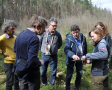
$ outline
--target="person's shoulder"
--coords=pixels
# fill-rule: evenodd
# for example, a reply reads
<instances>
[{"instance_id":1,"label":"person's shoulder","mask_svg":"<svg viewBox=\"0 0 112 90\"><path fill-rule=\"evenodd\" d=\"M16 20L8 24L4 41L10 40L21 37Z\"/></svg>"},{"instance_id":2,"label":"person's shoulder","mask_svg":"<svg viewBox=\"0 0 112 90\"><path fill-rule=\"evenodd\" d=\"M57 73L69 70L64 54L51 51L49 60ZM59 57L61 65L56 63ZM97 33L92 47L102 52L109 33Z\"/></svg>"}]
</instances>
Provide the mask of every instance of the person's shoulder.
<instances>
[{"instance_id":1,"label":"person's shoulder","mask_svg":"<svg viewBox=\"0 0 112 90\"><path fill-rule=\"evenodd\" d=\"M83 33L80 33L79 35L83 41L84 40L86 39L86 38Z\"/></svg>"},{"instance_id":2,"label":"person's shoulder","mask_svg":"<svg viewBox=\"0 0 112 90\"><path fill-rule=\"evenodd\" d=\"M73 37L72 33L68 33L66 36L66 38L70 38Z\"/></svg>"},{"instance_id":3,"label":"person's shoulder","mask_svg":"<svg viewBox=\"0 0 112 90\"><path fill-rule=\"evenodd\" d=\"M62 35L61 34L60 32L56 30L56 34L58 35Z\"/></svg>"},{"instance_id":4,"label":"person's shoulder","mask_svg":"<svg viewBox=\"0 0 112 90\"><path fill-rule=\"evenodd\" d=\"M0 39L4 39L7 38L5 34L2 34L0 37Z\"/></svg>"},{"instance_id":5,"label":"person's shoulder","mask_svg":"<svg viewBox=\"0 0 112 90\"><path fill-rule=\"evenodd\" d=\"M105 39L105 35L100 41L100 43L104 43L107 44L106 40Z\"/></svg>"},{"instance_id":6,"label":"person's shoulder","mask_svg":"<svg viewBox=\"0 0 112 90\"><path fill-rule=\"evenodd\" d=\"M79 33L79 34L81 37L85 37L83 33Z\"/></svg>"}]
</instances>

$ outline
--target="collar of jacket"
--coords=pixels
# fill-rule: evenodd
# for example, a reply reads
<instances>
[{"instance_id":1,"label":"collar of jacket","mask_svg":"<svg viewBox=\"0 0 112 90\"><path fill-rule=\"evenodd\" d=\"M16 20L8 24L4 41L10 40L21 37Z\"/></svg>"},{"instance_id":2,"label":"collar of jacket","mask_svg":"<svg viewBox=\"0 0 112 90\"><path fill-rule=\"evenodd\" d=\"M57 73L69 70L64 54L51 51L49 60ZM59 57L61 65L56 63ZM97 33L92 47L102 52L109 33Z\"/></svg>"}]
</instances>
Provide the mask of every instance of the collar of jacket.
<instances>
[{"instance_id":1,"label":"collar of jacket","mask_svg":"<svg viewBox=\"0 0 112 90\"><path fill-rule=\"evenodd\" d=\"M96 44L92 46L97 46L99 42L103 39L105 39L105 35L104 37L102 37L99 41L95 43Z\"/></svg>"},{"instance_id":2,"label":"collar of jacket","mask_svg":"<svg viewBox=\"0 0 112 90\"><path fill-rule=\"evenodd\" d=\"M72 34L72 33L65 35L73 42L75 42L74 38ZM79 35L81 38L81 43L84 42L84 37L82 33L79 34Z\"/></svg>"}]
</instances>

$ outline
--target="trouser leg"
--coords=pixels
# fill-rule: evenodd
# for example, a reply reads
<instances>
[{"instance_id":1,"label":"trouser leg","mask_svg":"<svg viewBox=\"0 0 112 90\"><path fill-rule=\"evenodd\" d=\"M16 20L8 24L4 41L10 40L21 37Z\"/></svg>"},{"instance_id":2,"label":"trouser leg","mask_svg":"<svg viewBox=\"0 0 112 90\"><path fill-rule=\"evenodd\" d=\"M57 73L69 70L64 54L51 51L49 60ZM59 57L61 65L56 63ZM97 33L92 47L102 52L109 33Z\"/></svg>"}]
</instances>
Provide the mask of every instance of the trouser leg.
<instances>
[{"instance_id":1,"label":"trouser leg","mask_svg":"<svg viewBox=\"0 0 112 90\"><path fill-rule=\"evenodd\" d=\"M103 81L103 85L104 87L108 87L108 83L109 77L107 75L107 78Z\"/></svg>"},{"instance_id":2,"label":"trouser leg","mask_svg":"<svg viewBox=\"0 0 112 90\"><path fill-rule=\"evenodd\" d=\"M54 55L50 57L50 67L51 73L50 84L53 85L55 84L56 73L57 69L57 55Z\"/></svg>"},{"instance_id":3,"label":"trouser leg","mask_svg":"<svg viewBox=\"0 0 112 90\"><path fill-rule=\"evenodd\" d=\"M28 84L27 79L23 79L19 78L20 84L20 90L28 90Z\"/></svg>"},{"instance_id":4,"label":"trouser leg","mask_svg":"<svg viewBox=\"0 0 112 90\"><path fill-rule=\"evenodd\" d=\"M91 75L91 80L92 90L102 90L103 82L107 77L107 75L103 76L95 76Z\"/></svg>"},{"instance_id":5,"label":"trouser leg","mask_svg":"<svg viewBox=\"0 0 112 90\"><path fill-rule=\"evenodd\" d=\"M28 87L29 89L27 90L39 90L40 88L40 72L32 72L34 73L30 73L28 77Z\"/></svg>"},{"instance_id":6,"label":"trouser leg","mask_svg":"<svg viewBox=\"0 0 112 90\"><path fill-rule=\"evenodd\" d=\"M14 76L14 90L19 90L20 89L19 86L19 80L17 76L15 74Z\"/></svg>"},{"instance_id":7,"label":"trouser leg","mask_svg":"<svg viewBox=\"0 0 112 90\"><path fill-rule=\"evenodd\" d=\"M66 90L69 90L70 88L70 82L72 77L73 71L74 69L70 67L67 66L67 70L66 79Z\"/></svg>"},{"instance_id":8,"label":"trouser leg","mask_svg":"<svg viewBox=\"0 0 112 90\"><path fill-rule=\"evenodd\" d=\"M82 72L83 65L82 62L76 62L76 73L77 73L75 82L75 86L78 90L81 82Z\"/></svg>"},{"instance_id":9,"label":"trouser leg","mask_svg":"<svg viewBox=\"0 0 112 90\"><path fill-rule=\"evenodd\" d=\"M50 56L47 56L43 53L41 53L41 60L43 60L44 64L45 65L41 66L41 75L42 83L43 85L47 85L47 74L46 76L47 69L49 62Z\"/></svg>"},{"instance_id":10,"label":"trouser leg","mask_svg":"<svg viewBox=\"0 0 112 90\"><path fill-rule=\"evenodd\" d=\"M47 84L47 78L46 71L47 73L48 62L45 62L43 66L41 66L41 74L42 84L45 85Z\"/></svg>"},{"instance_id":11,"label":"trouser leg","mask_svg":"<svg viewBox=\"0 0 112 90\"><path fill-rule=\"evenodd\" d=\"M13 83L14 75L12 72L13 64L11 63L4 63L3 68L5 72L6 76L6 90L12 90Z\"/></svg>"}]
</instances>

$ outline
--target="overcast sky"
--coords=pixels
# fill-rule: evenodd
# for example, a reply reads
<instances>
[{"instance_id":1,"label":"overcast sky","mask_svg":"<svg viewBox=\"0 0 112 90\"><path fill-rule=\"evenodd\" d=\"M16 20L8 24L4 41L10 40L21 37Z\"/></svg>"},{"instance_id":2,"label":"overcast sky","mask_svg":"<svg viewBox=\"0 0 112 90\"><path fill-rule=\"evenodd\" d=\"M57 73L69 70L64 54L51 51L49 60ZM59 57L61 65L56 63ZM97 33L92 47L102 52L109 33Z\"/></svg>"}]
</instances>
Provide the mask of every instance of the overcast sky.
<instances>
[{"instance_id":1,"label":"overcast sky","mask_svg":"<svg viewBox=\"0 0 112 90\"><path fill-rule=\"evenodd\" d=\"M93 5L97 5L96 6L104 9L105 8L112 11L112 0L92 0Z\"/></svg>"}]
</instances>

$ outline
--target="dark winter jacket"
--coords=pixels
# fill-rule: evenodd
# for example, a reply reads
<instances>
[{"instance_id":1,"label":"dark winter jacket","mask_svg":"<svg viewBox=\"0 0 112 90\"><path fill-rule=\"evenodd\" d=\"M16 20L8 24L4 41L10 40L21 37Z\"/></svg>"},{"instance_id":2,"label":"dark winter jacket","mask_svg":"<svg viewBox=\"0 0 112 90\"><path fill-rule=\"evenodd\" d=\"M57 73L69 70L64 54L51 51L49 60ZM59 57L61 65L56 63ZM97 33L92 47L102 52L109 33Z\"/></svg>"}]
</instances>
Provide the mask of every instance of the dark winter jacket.
<instances>
[{"instance_id":1,"label":"dark winter jacket","mask_svg":"<svg viewBox=\"0 0 112 90\"><path fill-rule=\"evenodd\" d=\"M77 47L76 43L72 34L71 33L66 36L65 44L64 51L66 55L66 59L65 62L66 66L73 67L74 65L74 61L71 61L74 59L72 57L73 55L77 55ZM87 44L85 36L81 33L79 35L81 38L82 48L83 54L84 56L87 52Z\"/></svg>"},{"instance_id":2,"label":"dark winter jacket","mask_svg":"<svg viewBox=\"0 0 112 90\"><path fill-rule=\"evenodd\" d=\"M35 71L39 70L40 65L41 67L41 62L40 62L38 57L36 56L38 56L39 46L39 39L36 34L28 29L26 29L21 35L20 42L19 55L18 52L19 39L20 35L19 33L15 41L14 47L14 51L16 54L16 60L20 59L18 58L22 59L27 60L27 64L26 68L30 68L30 69L32 72Z\"/></svg>"}]
</instances>

